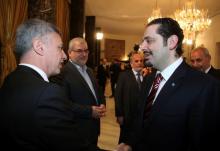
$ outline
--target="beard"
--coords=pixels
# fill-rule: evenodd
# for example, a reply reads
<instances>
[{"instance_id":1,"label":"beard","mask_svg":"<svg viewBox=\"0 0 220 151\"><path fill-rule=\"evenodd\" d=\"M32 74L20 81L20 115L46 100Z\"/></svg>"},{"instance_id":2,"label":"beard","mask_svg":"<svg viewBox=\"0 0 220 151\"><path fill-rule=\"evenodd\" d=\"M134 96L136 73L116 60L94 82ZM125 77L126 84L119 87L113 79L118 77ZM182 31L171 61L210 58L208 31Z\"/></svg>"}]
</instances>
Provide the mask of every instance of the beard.
<instances>
[{"instance_id":1,"label":"beard","mask_svg":"<svg viewBox=\"0 0 220 151\"><path fill-rule=\"evenodd\" d=\"M146 59L144 59L144 66L147 67L153 67L153 64Z\"/></svg>"},{"instance_id":2,"label":"beard","mask_svg":"<svg viewBox=\"0 0 220 151\"><path fill-rule=\"evenodd\" d=\"M153 54L152 53L151 51L149 52L145 52L144 55L144 66L147 67L153 67L153 64L149 61L148 56Z\"/></svg>"}]
</instances>

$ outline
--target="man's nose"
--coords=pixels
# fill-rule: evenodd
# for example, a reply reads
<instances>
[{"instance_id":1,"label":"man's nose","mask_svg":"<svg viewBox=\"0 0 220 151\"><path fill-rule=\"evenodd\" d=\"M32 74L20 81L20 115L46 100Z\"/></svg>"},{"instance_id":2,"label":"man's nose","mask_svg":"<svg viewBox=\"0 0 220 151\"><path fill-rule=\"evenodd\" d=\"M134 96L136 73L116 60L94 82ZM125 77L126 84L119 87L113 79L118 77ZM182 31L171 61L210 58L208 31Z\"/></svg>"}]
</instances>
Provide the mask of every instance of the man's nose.
<instances>
[{"instance_id":1,"label":"man's nose","mask_svg":"<svg viewBox=\"0 0 220 151\"><path fill-rule=\"evenodd\" d=\"M62 50L62 54L63 58L62 56L63 60L65 60L67 59L67 57L65 53L64 50Z\"/></svg>"}]
</instances>

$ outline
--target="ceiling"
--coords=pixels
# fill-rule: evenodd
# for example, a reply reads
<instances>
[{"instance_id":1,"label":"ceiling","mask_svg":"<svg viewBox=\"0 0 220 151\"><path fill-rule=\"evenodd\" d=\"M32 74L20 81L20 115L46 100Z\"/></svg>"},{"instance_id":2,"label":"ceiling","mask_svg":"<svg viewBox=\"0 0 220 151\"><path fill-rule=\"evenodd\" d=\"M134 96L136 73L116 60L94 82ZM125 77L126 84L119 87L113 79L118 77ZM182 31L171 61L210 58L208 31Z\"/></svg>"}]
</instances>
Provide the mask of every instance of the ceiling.
<instances>
[{"instance_id":1,"label":"ceiling","mask_svg":"<svg viewBox=\"0 0 220 151\"><path fill-rule=\"evenodd\" d=\"M144 28L147 18L151 15L152 9L156 7L156 0L86 0L86 13L85 11L86 16L96 16L96 27L101 27L104 33L114 34L119 35L123 34L124 35L139 35L143 33ZM161 10L162 16L168 16L172 15L174 11L178 8L182 8L187 0L157 0L157 5ZM215 16L220 14L220 4L219 0L197 0L196 3L197 8L202 9L208 9L208 13L211 19Z\"/></svg>"}]
</instances>

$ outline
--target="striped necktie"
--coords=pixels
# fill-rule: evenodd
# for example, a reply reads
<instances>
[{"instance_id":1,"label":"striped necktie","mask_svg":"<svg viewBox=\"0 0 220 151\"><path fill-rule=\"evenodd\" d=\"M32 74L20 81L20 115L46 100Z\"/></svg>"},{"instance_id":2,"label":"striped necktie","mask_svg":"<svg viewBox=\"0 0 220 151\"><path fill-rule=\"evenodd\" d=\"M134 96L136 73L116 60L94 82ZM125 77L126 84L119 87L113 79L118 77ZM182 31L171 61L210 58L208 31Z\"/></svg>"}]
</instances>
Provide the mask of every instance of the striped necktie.
<instances>
[{"instance_id":1,"label":"striped necktie","mask_svg":"<svg viewBox=\"0 0 220 151\"><path fill-rule=\"evenodd\" d=\"M144 115L144 119L145 119L149 116L153 103L153 102L155 98L156 93L159 87L160 83L161 82L163 78L161 74L159 72L155 78L153 82L152 88L147 98L147 101L145 107Z\"/></svg>"}]
</instances>

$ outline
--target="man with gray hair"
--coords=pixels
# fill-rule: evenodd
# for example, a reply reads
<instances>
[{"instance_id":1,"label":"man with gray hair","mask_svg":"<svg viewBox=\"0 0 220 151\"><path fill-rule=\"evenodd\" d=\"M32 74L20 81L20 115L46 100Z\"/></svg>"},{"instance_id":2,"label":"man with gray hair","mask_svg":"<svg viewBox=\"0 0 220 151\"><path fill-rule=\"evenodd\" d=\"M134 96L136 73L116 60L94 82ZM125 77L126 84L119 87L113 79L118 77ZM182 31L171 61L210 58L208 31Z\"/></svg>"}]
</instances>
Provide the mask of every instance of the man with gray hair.
<instances>
[{"instance_id":1,"label":"man with gray hair","mask_svg":"<svg viewBox=\"0 0 220 151\"><path fill-rule=\"evenodd\" d=\"M1 125L0 129L1 143L1 147L4 146L5 150L18 150L39 151L52 150L56 151L64 150L87 151L89 147L82 137L78 133L78 131L75 125L75 113L72 111L73 105L67 98L60 86L49 82L48 77L59 73L63 62L67 58L63 50L63 44L59 30L54 25L38 19L32 19L28 20L18 27L16 34L15 53L18 54L20 62L17 68L10 74L6 78L0 92L0 117Z\"/></svg>"},{"instance_id":2,"label":"man with gray hair","mask_svg":"<svg viewBox=\"0 0 220 151\"><path fill-rule=\"evenodd\" d=\"M77 129L81 137L82 137L90 143L92 147L91 148L92 151L97 151L101 150L97 145L98 141L98 137L100 133L100 118L104 116L106 111L105 106L105 100L103 95L99 92L96 80L91 69L86 66L87 61L89 52L87 42L82 37L77 37L70 40L69 45L68 53L69 57L69 61L63 67L60 74L52 78L51 80L61 85L65 90L71 102L75 104L73 110L76 114L77 118L76 124Z\"/></svg>"},{"instance_id":3,"label":"man with gray hair","mask_svg":"<svg viewBox=\"0 0 220 151\"><path fill-rule=\"evenodd\" d=\"M198 70L206 73L209 74L218 79L220 79L220 71L219 69L215 69L211 64L210 61L211 63L211 55L209 53L208 49L204 47L200 46L201 47L198 47L191 51L190 56L191 66L196 69Z\"/></svg>"}]
</instances>

